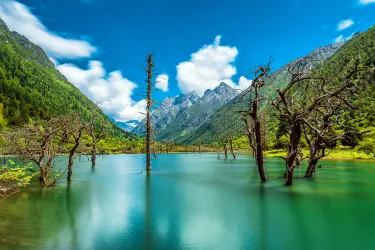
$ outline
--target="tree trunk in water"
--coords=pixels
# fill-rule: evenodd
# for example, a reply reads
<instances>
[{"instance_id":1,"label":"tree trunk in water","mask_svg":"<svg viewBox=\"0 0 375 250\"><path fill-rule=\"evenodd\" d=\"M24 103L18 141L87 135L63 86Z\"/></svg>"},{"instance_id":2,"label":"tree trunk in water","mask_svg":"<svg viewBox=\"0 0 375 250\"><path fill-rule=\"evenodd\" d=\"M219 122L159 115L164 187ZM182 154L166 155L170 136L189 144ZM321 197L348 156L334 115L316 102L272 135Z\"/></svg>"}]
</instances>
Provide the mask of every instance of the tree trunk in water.
<instances>
[{"instance_id":1,"label":"tree trunk in water","mask_svg":"<svg viewBox=\"0 0 375 250\"><path fill-rule=\"evenodd\" d=\"M46 182L46 178L44 170L40 170L40 174L39 178L40 182L42 182L44 185Z\"/></svg>"},{"instance_id":2,"label":"tree trunk in water","mask_svg":"<svg viewBox=\"0 0 375 250\"><path fill-rule=\"evenodd\" d=\"M68 170L68 174L67 178L68 182L70 182L72 177L72 167L74 163L74 156L75 152L77 149L79 145L80 139L82 134L82 130L80 130L78 137L75 139L75 143L69 154Z\"/></svg>"},{"instance_id":3,"label":"tree trunk in water","mask_svg":"<svg viewBox=\"0 0 375 250\"><path fill-rule=\"evenodd\" d=\"M225 158L226 161L228 157L227 156L227 148L225 144L224 148Z\"/></svg>"},{"instance_id":4,"label":"tree trunk in water","mask_svg":"<svg viewBox=\"0 0 375 250\"><path fill-rule=\"evenodd\" d=\"M286 161L286 179L287 177L286 185L290 187L293 183L293 178L294 172L293 174L296 158L298 154L298 149L300 141L301 136L302 134L301 125L299 122L295 122L291 129L292 130L290 136L290 141L287 158Z\"/></svg>"},{"instance_id":5,"label":"tree trunk in water","mask_svg":"<svg viewBox=\"0 0 375 250\"><path fill-rule=\"evenodd\" d=\"M286 186L291 186L293 183L294 168L291 168L293 169L287 171L287 177Z\"/></svg>"},{"instance_id":6,"label":"tree trunk in water","mask_svg":"<svg viewBox=\"0 0 375 250\"><path fill-rule=\"evenodd\" d=\"M73 161L73 157L69 156L68 170L68 174L67 178L68 182L70 182L72 177L72 171Z\"/></svg>"},{"instance_id":7,"label":"tree trunk in water","mask_svg":"<svg viewBox=\"0 0 375 250\"><path fill-rule=\"evenodd\" d=\"M318 162L318 157L319 149L318 145L321 143L321 139L320 141L319 138L313 142L310 146L310 152L308 166L304 176L306 178L311 178L314 173L315 173L315 169ZM324 155L324 150L322 153L323 157Z\"/></svg>"},{"instance_id":8,"label":"tree trunk in water","mask_svg":"<svg viewBox=\"0 0 375 250\"><path fill-rule=\"evenodd\" d=\"M250 148L252 149L252 153L254 157L256 154L256 149L254 145L253 144L253 139L251 134L249 132L248 137Z\"/></svg>"},{"instance_id":9,"label":"tree trunk in water","mask_svg":"<svg viewBox=\"0 0 375 250\"><path fill-rule=\"evenodd\" d=\"M220 159L219 149L217 149L218 160L219 159Z\"/></svg>"},{"instance_id":10,"label":"tree trunk in water","mask_svg":"<svg viewBox=\"0 0 375 250\"><path fill-rule=\"evenodd\" d=\"M256 149L256 160L260 177L263 182L266 182L267 180L264 167L264 163L262 145L261 132L260 123L257 119L254 123L255 127L255 131Z\"/></svg>"},{"instance_id":11,"label":"tree trunk in water","mask_svg":"<svg viewBox=\"0 0 375 250\"><path fill-rule=\"evenodd\" d=\"M316 160L314 160L310 162L310 160L308 166L308 167L305 173L304 177L307 178L311 178L313 174L314 172L315 174L316 165L318 161Z\"/></svg>"},{"instance_id":12,"label":"tree trunk in water","mask_svg":"<svg viewBox=\"0 0 375 250\"><path fill-rule=\"evenodd\" d=\"M146 114L146 170L147 172L151 171L151 136L152 132L151 115L151 107L152 103L151 94L153 84L152 80L153 74L153 70L154 64L152 58L152 54L148 54L147 59L147 94L146 99L147 103Z\"/></svg>"},{"instance_id":13,"label":"tree trunk in water","mask_svg":"<svg viewBox=\"0 0 375 250\"><path fill-rule=\"evenodd\" d=\"M96 164L96 142L93 146L92 150L92 154L91 158L92 166L94 167Z\"/></svg>"},{"instance_id":14,"label":"tree trunk in water","mask_svg":"<svg viewBox=\"0 0 375 250\"><path fill-rule=\"evenodd\" d=\"M233 159L236 160L236 157L233 150L233 145L231 141L230 146L230 150L233 156Z\"/></svg>"}]
</instances>

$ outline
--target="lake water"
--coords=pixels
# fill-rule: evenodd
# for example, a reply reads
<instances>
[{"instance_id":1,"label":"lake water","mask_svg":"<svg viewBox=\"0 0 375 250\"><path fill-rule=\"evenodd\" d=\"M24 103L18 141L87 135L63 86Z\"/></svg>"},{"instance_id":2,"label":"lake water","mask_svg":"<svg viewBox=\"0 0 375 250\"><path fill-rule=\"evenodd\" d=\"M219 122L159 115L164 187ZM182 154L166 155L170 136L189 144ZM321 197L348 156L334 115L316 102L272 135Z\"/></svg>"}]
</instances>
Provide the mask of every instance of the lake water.
<instances>
[{"instance_id":1,"label":"lake water","mask_svg":"<svg viewBox=\"0 0 375 250\"><path fill-rule=\"evenodd\" d=\"M281 159L271 158L266 159L266 167L269 183L261 184L251 156L239 153L237 160L217 160L216 154L170 154L160 155L153 162L153 172L149 175L143 174L145 157L141 155L110 155L99 161L93 170L88 162L77 162L74 169L73 182L68 186L64 177L56 187L42 189L36 183L14 195L0 199L0 249L289 249L375 249L375 162L324 161L323 166L312 180L297 178L293 187L283 187L284 179L276 178L283 175L284 165ZM296 176L303 176L303 169L296 169Z\"/></svg>"}]
</instances>

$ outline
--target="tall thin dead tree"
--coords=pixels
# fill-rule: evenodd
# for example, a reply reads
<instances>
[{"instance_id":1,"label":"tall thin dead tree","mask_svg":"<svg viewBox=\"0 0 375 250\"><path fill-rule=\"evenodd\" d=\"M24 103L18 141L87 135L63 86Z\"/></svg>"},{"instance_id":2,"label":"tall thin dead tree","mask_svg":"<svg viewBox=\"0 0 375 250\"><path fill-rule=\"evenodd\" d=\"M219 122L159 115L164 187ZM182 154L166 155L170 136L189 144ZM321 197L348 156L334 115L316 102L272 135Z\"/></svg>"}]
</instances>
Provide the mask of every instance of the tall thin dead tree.
<instances>
[{"instance_id":1,"label":"tall thin dead tree","mask_svg":"<svg viewBox=\"0 0 375 250\"><path fill-rule=\"evenodd\" d=\"M273 104L287 122L287 126L289 130L289 143L286 158L286 185L289 186L293 184L294 169L296 165L296 160L298 155L302 133L302 125L309 124L307 120L310 115L318 109L323 107L330 99L343 99L347 91L352 87L361 69L359 60L355 60L347 66L350 68L344 73L344 77L338 79L325 77L319 70L311 70L316 60L311 56L300 59L288 66L288 71L290 78L287 86L282 90L276 89L278 95L273 102Z\"/></svg>"},{"instance_id":2,"label":"tall thin dead tree","mask_svg":"<svg viewBox=\"0 0 375 250\"><path fill-rule=\"evenodd\" d=\"M268 78L271 70L271 65L272 61L271 58L266 66L258 66L253 73L254 79L250 87L246 90L244 92L242 97L248 95L250 96L249 101L249 110L241 110L236 112L241 113L246 116L247 115L251 117L253 121L254 127L255 142L256 154L256 161L260 178L263 182L267 181L264 165L264 160L262 142L262 135L261 120L259 116L259 103L267 99L261 96L260 89L265 86L266 82L266 78Z\"/></svg>"},{"instance_id":3,"label":"tall thin dead tree","mask_svg":"<svg viewBox=\"0 0 375 250\"><path fill-rule=\"evenodd\" d=\"M149 53L145 61L146 62L146 66L142 66L146 72L146 77L145 81L147 85L146 84L146 89L145 93L147 106L146 107L146 125L145 123L146 129L146 170L147 172L151 171L151 155L152 131L151 112L154 107L155 102L156 101L152 99L152 92L154 88L155 83L153 79L154 79L155 75L154 71L155 69L155 64L153 60L153 54Z\"/></svg>"}]
</instances>

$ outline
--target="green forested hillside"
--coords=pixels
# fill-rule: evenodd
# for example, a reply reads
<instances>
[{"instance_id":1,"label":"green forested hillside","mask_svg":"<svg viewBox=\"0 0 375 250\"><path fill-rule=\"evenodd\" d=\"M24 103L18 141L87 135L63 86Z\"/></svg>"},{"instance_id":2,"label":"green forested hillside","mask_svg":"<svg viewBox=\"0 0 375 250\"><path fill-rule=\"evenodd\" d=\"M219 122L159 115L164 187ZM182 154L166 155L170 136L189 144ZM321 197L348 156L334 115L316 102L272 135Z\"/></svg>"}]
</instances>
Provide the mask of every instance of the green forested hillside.
<instances>
[{"instance_id":1,"label":"green forested hillside","mask_svg":"<svg viewBox=\"0 0 375 250\"><path fill-rule=\"evenodd\" d=\"M110 125L112 133L117 136L127 136L128 134L119 129L99 108L84 95L59 72L55 68L53 64L42 49L38 46L32 43L26 38L15 32L10 32L4 22L0 18L0 103L2 106L2 114L7 126L21 125L31 120L48 119L54 116L68 114L75 112L79 114L83 120L88 120L93 112L99 113L102 120L107 120Z\"/></svg>"},{"instance_id":2,"label":"green forested hillside","mask_svg":"<svg viewBox=\"0 0 375 250\"><path fill-rule=\"evenodd\" d=\"M374 130L375 126L375 87L373 70L375 62L375 26L366 32L360 34L336 49L331 50L332 54L326 53L325 56L316 56L320 50L310 53L319 59L327 59L317 66L324 74L339 79L347 63L354 58L360 56L362 63L366 65L372 73L372 81L364 81L365 86L367 91L361 92L359 96L354 102L358 108L356 111L348 112L344 115L344 122L346 127L354 128L360 130L367 128ZM242 98L239 96L219 109L218 111L213 114L209 122L199 128L196 133L190 135L186 142L193 143L200 141L211 142L218 141L224 134L241 135L242 123L239 116L234 111L245 109L249 106L249 97ZM277 147L277 144L282 143L283 135L279 120L278 113L273 109L268 99L262 108L265 113L263 121L267 128L267 144L271 147ZM273 73L270 80L263 89L262 95L268 97L274 97L276 89L286 84L288 80L288 74L285 73L285 66ZM373 132L365 135L359 147L371 147L375 148L375 139L375 133ZM347 146L358 146L359 141L357 142L341 142Z\"/></svg>"}]
</instances>

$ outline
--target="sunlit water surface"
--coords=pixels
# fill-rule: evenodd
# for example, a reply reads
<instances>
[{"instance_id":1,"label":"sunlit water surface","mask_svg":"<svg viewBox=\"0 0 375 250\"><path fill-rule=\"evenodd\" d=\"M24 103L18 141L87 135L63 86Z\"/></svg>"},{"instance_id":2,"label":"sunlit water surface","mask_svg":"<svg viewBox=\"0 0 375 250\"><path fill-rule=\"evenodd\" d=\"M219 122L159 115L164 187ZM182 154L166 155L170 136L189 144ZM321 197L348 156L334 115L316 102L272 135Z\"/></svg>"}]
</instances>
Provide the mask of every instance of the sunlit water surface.
<instances>
[{"instance_id":1,"label":"sunlit water surface","mask_svg":"<svg viewBox=\"0 0 375 250\"><path fill-rule=\"evenodd\" d=\"M143 174L145 159L144 155L110 155L99 161L94 170L88 162L77 162L74 169L73 182L68 186L64 177L55 188L41 189L36 182L30 187L12 196L0 199L0 249L271 249L375 249L375 162L325 161L312 181L297 177L293 187L283 187L284 179L278 177L283 175L284 163L279 159L265 159L269 183L260 184L253 158L245 154L239 154L237 160L218 160L214 154L171 154L160 155L152 162L153 170L150 175ZM303 169L296 169L296 176L303 176Z\"/></svg>"}]
</instances>

